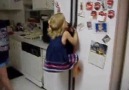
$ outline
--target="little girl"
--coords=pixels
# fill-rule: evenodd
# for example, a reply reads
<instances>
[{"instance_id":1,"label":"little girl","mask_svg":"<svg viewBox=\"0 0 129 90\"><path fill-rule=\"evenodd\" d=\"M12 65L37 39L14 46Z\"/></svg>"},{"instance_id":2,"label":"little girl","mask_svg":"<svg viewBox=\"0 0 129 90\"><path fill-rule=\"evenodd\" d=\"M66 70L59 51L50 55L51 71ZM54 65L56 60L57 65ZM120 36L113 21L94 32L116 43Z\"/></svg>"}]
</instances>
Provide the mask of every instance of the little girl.
<instances>
[{"instance_id":1,"label":"little girl","mask_svg":"<svg viewBox=\"0 0 129 90\"><path fill-rule=\"evenodd\" d=\"M75 74L74 77L79 72L78 61L78 57L74 52L74 46L75 48L78 42L78 36L76 31L75 29L74 34L72 37L71 35L68 30L68 29L72 29L73 28L69 28L64 16L62 13L56 13L58 14L54 14L50 19L48 23L49 23L48 35L51 37L51 41L47 49L46 58L46 60L44 66L44 70L51 72L59 72L68 70L73 69L73 73Z\"/></svg>"}]
</instances>

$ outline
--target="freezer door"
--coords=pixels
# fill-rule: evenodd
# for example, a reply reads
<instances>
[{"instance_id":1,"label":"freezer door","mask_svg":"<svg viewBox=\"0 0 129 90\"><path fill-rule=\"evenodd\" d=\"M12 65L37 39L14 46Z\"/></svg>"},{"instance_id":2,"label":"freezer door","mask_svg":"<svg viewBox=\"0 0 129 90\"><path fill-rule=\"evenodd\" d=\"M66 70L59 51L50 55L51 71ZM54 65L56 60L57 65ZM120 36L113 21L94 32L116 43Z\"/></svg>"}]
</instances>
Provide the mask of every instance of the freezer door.
<instances>
[{"instance_id":1,"label":"freezer door","mask_svg":"<svg viewBox=\"0 0 129 90\"><path fill-rule=\"evenodd\" d=\"M47 90L68 90L68 71L60 73L52 73L44 71L44 88Z\"/></svg>"},{"instance_id":2,"label":"freezer door","mask_svg":"<svg viewBox=\"0 0 129 90\"><path fill-rule=\"evenodd\" d=\"M70 23L71 19L71 1L73 0L54 0L54 13L56 13L60 11L62 13L63 13L66 19L66 21Z\"/></svg>"}]
</instances>

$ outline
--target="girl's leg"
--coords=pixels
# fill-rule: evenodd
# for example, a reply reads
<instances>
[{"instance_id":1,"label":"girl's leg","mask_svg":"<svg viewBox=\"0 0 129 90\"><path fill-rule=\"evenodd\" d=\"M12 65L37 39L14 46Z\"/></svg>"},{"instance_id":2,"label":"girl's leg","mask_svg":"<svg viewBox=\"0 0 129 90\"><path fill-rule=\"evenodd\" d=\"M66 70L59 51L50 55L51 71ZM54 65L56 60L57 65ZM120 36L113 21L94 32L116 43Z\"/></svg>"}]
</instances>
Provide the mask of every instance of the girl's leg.
<instances>
[{"instance_id":1,"label":"girl's leg","mask_svg":"<svg viewBox=\"0 0 129 90\"><path fill-rule=\"evenodd\" d=\"M1 67L0 70L0 81L2 84L4 88L5 86L5 90L13 90L13 89L8 78L7 71L6 67Z\"/></svg>"},{"instance_id":2,"label":"girl's leg","mask_svg":"<svg viewBox=\"0 0 129 90\"><path fill-rule=\"evenodd\" d=\"M77 64L76 63L73 69L73 77L75 77L75 78L81 73L81 69L79 65L79 61Z\"/></svg>"}]
</instances>

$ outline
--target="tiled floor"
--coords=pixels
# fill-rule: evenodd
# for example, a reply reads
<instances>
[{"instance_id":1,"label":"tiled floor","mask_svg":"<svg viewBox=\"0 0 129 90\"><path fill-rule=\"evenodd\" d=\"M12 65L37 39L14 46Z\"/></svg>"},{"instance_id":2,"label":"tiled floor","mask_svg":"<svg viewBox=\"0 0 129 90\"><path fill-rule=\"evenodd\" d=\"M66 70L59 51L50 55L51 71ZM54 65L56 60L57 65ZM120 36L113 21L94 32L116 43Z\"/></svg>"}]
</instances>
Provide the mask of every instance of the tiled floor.
<instances>
[{"instance_id":1,"label":"tiled floor","mask_svg":"<svg viewBox=\"0 0 129 90\"><path fill-rule=\"evenodd\" d=\"M24 78L26 77L22 76L17 78L16 78L12 80L11 79L11 83L13 86L14 90L45 90L37 86L28 80Z\"/></svg>"}]
</instances>

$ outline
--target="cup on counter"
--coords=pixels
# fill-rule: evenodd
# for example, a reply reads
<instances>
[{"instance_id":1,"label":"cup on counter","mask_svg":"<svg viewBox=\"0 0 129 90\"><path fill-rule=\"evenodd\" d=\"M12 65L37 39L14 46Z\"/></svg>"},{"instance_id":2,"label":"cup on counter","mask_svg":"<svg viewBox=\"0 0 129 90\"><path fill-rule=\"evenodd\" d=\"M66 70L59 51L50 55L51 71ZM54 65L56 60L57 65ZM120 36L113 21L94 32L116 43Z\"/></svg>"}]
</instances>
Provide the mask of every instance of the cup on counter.
<instances>
[{"instance_id":1,"label":"cup on counter","mask_svg":"<svg viewBox=\"0 0 129 90\"><path fill-rule=\"evenodd\" d=\"M42 40L42 35L39 35L40 40Z\"/></svg>"}]
</instances>

